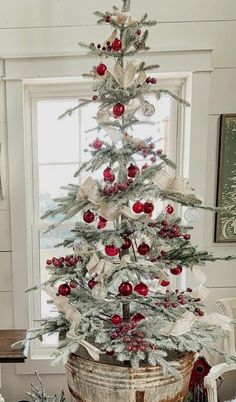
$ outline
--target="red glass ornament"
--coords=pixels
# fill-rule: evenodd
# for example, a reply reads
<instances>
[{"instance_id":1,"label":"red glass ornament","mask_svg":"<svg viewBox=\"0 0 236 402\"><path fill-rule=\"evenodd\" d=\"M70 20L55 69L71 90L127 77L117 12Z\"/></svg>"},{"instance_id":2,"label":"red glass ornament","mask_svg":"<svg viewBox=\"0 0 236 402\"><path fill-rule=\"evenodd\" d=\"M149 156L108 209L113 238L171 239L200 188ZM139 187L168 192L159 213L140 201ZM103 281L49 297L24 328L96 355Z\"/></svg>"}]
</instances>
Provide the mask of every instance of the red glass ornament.
<instances>
[{"instance_id":1,"label":"red glass ornament","mask_svg":"<svg viewBox=\"0 0 236 402\"><path fill-rule=\"evenodd\" d=\"M150 250L150 249L149 245L143 242L138 246L137 250L140 255L146 255Z\"/></svg>"},{"instance_id":2,"label":"red glass ornament","mask_svg":"<svg viewBox=\"0 0 236 402\"><path fill-rule=\"evenodd\" d=\"M92 290L94 287L95 285L96 287L97 283L94 279L90 279L88 282L88 287Z\"/></svg>"},{"instance_id":3,"label":"red glass ornament","mask_svg":"<svg viewBox=\"0 0 236 402\"><path fill-rule=\"evenodd\" d=\"M138 214L143 212L143 210L144 206L142 202L138 201L137 201L132 205L134 206L132 208L134 212Z\"/></svg>"},{"instance_id":4,"label":"red glass ornament","mask_svg":"<svg viewBox=\"0 0 236 402\"><path fill-rule=\"evenodd\" d=\"M98 230L99 229L102 229L106 227L106 222L100 221L99 221L97 225Z\"/></svg>"},{"instance_id":5,"label":"red glass ornament","mask_svg":"<svg viewBox=\"0 0 236 402\"><path fill-rule=\"evenodd\" d=\"M117 103L117 104L113 106L113 114L115 117L119 117L122 116L125 110L125 108L123 104L119 103Z\"/></svg>"},{"instance_id":6,"label":"red glass ornament","mask_svg":"<svg viewBox=\"0 0 236 402\"><path fill-rule=\"evenodd\" d=\"M105 222L106 224L107 220L108 219L103 218L105 217L99 216L99 220L102 222Z\"/></svg>"},{"instance_id":7,"label":"red glass ornament","mask_svg":"<svg viewBox=\"0 0 236 402\"><path fill-rule=\"evenodd\" d=\"M95 217L94 213L89 210L87 210L83 215L83 220L87 223L92 223L94 221Z\"/></svg>"},{"instance_id":8,"label":"red glass ornament","mask_svg":"<svg viewBox=\"0 0 236 402\"><path fill-rule=\"evenodd\" d=\"M166 210L167 214L172 214L174 212L174 208L170 205L167 205Z\"/></svg>"},{"instance_id":9,"label":"red glass ornament","mask_svg":"<svg viewBox=\"0 0 236 402\"><path fill-rule=\"evenodd\" d=\"M118 289L120 294L120 295L124 296L128 296L132 294L133 288L133 286L128 282L124 282L122 283L121 283Z\"/></svg>"},{"instance_id":10,"label":"red glass ornament","mask_svg":"<svg viewBox=\"0 0 236 402\"><path fill-rule=\"evenodd\" d=\"M69 285L65 283L66 284L61 284L58 289L59 296L60 295L65 296L67 296L71 293L71 289Z\"/></svg>"},{"instance_id":11,"label":"red glass ornament","mask_svg":"<svg viewBox=\"0 0 236 402\"><path fill-rule=\"evenodd\" d=\"M170 269L170 272L174 275L180 275L182 273L182 269L183 269L181 265L177 265L179 266L174 267L176 268Z\"/></svg>"},{"instance_id":12,"label":"red glass ornament","mask_svg":"<svg viewBox=\"0 0 236 402\"><path fill-rule=\"evenodd\" d=\"M126 250L130 248L132 244L131 240L127 237L123 238L123 243L121 248L124 250Z\"/></svg>"},{"instance_id":13,"label":"red glass ornament","mask_svg":"<svg viewBox=\"0 0 236 402\"><path fill-rule=\"evenodd\" d=\"M131 164L130 165L127 170L128 172L128 177L133 178L134 178L139 171L139 170L138 166Z\"/></svg>"},{"instance_id":14,"label":"red glass ornament","mask_svg":"<svg viewBox=\"0 0 236 402\"><path fill-rule=\"evenodd\" d=\"M106 355L110 356L114 355L115 351L113 350L107 350L106 353Z\"/></svg>"},{"instance_id":15,"label":"red glass ornament","mask_svg":"<svg viewBox=\"0 0 236 402\"><path fill-rule=\"evenodd\" d=\"M146 318L140 313L137 313L132 316L131 321L138 322Z\"/></svg>"},{"instance_id":16,"label":"red glass ornament","mask_svg":"<svg viewBox=\"0 0 236 402\"><path fill-rule=\"evenodd\" d=\"M62 264L61 263L59 260L55 258L55 259L52 260L52 262L54 266L54 267L58 267Z\"/></svg>"},{"instance_id":17,"label":"red glass ornament","mask_svg":"<svg viewBox=\"0 0 236 402\"><path fill-rule=\"evenodd\" d=\"M116 314L112 316L111 319L111 320L114 325L118 325L122 323L122 317L120 315Z\"/></svg>"},{"instance_id":18,"label":"red glass ornament","mask_svg":"<svg viewBox=\"0 0 236 402\"><path fill-rule=\"evenodd\" d=\"M136 292L140 295L143 296L147 296L148 292L149 294L149 289L147 285L144 283L141 282L139 283L136 285L135 284L134 291Z\"/></svg>"},{"instance_id":19,"label":"red glass ornament","mask_svg":"<svg viewBox=\"0 0 236 402\"><path fill-rule=\"evenodd\" d=\"M190 240L191 236L190 234L186 234L182 237L186 240Z\"/></svg>"},{"instance_id":20,"label":"red glass ornament","mask_svg":"<svg viewBox=\"0 0 236 402\"><path fill-rule=\"evenodd\" d=\"M113 175L112 171L110 167L107 167L103 172L104 181L105 180L109 180L112 176Z\"/></svg>"},{"instance_id":21,"label":"red glass ornament","mask_svg":"<svg viewBox=\"0 0 236 402\"><path fill-rule=\"evenodd\" d=\"M52 262L49 258L46 262L47 265L51 265L52 263Z\"/></svg>"},{"instance_id":22,"label":"red glass ornament","mask_svg":"<svg viewBox=\"0 0 236 402\"><path fill-rule=\"evenodd\" d=\"M165 287L169 286L170 282L166 280L162 280L160 283L161 286Z\"/></svg>"},{"instance_id":23,"label":"red glass ornament","mask_svg":"<svg viewBox=\"0 0 236 402\"><path fill-rule=\"evenodd\" d=\"M117 38L116 38L112 41L111 46L111 47L113 51L117 51L121 50L122 46L122 44L121 40L120 40Z\"/></svg>"},{"instance_id":24,"label":"red glass ornament","mask_svg":"<svg viewBox=\"0 0 236 402\"><path fill-rule=\"evenodd\" d=\"M109 256L115 256L119 254L119 248L118 248L113 245L106 245L105 248L105 253Z\"/></svg>"},{"instance_id":25,"label":"red glass ornament","mask_svg":"<svg viewBox=\"0 0 236 402\"><path fill-rule=\"evenodd\" d=\"M94 149L98 150L102 147L103 143L100 139L99 141L99 138L97 138L93 141L92 145Z\"/></svg>"},{"instance_id":26,"label":"red glass ornament","mask_svg":"<svg viewBox=\"0 0 236 402\"><path fill-rule=\"evenodd\" d=\"M153 203L149 202L145 202L143 206L143 212L147 214L149 214L153 212L154 208L154 207Z\"/></svg>"},{"instance_id":27,"label":"red glass ornament","mask_svg":"<svg viewBox=\"0 0 236 402\"><path fill-rule=\"evenodd\" d=\"M104 64L102 63L98 65L96 69L97 74L101 76L104 76L106 72L107 68L108 67Z\"/></svg>"}]
</instances>

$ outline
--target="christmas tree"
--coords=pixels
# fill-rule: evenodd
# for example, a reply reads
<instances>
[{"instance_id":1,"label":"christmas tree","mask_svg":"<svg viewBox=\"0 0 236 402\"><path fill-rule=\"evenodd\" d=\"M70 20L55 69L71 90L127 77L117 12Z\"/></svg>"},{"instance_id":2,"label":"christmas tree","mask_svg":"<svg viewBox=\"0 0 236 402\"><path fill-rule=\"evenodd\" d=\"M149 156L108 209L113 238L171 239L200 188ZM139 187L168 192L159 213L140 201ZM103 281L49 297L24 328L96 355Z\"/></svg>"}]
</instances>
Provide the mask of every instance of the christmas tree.
<instances>
[{"instance_id":1,"label":"christmas tree","mask_svg":"<svg viewBox=\"0 0 236 402\"><path fill-rule=\"evenodd\" d=\"M83 164L74 175L86 177L80 186L68 184L66 197L56 200L57 207L48 211L43 218L59 216L61 222L77 215L78 220L70 238L64 239L63 246L73 248L75 254L48 260L46 270L50 271L50 278L43 286L60 312L57 317L48 318L35 333L36 338L59 331L58 360L62 356L67 359L70 353L80 354L82 350L87 349L89 356L97 360L107 359L113 364L129 364L135 368L142 364L161 365L166 372L177 374L177 364L171 357L202 350L224 354L216 345L216 341L230 326L230 319L217 315L207 316L204 311L204 299L208 293L203 284L206 279L197 266L219 259L205 251L200 251L191 243L190 226L175 213L177 205L195 208L215 209L204 206L184 177L175 177L175 164L155 145L155 138L138 139L134 134L136 125L147 124L146 116L152 116L155 111L149 96L160 97L167 94L185 107L189 104L167 90L157 87L157 78L153 75L159 65L148 65L142 61L130 57L147 52L148 28L156 24L145 15L140 19L133 19L129 14L130 0L123 0L121 10L114 6L111 12L95 12L99 24L109 24L114 32L101 44L80 44L99 60L96 66L83 76L92 81L92 88L95 94L91 99L80 99L78 109L92 102L98 105L96 128L91 128L91 159ZM183 268L190 269L200 285L195 289L175 289L174 279L182 274ZM163 207L161 212L157 212L157 200L161 200ZM66 111L62 117L72 114L75 108ZM100 175L100 180L94 179L94 172ZM114 62L112 67L108 66L110 59ZM57 223L48 229L53 230Z\"/></svg>"},{"instance_id":2,"label":"christmas tree","mask_svg":"<svg viewBox=\"0 0 236 402\"><path fill-rule=\"evenodd\" d=\"M46 394L46 390L42 382L42 381L37 372L35 372L35 374L38 380L39 384L38 386L33 384L31 384L31 390L30 392L26 392L27 395L30 396L31 401L40 402L64 402L65 400L64 394L63 390L58 398L57 395L50 396Z\"/></svg>"}]
</instances>

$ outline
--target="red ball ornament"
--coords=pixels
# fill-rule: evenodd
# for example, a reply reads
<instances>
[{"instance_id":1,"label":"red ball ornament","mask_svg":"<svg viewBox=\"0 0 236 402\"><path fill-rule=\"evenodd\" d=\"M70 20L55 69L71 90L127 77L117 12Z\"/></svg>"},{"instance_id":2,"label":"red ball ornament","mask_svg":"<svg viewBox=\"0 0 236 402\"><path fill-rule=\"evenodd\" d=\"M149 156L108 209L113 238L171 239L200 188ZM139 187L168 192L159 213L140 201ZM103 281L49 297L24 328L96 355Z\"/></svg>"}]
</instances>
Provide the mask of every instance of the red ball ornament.
<instances>
[{"instance_id":1,"label":"red ball ornament","mask_svg":"<svg viewBox=\"0 0 236 402\"><path fill-rule=\"evenodd\" d=\"M119 254L119 248L118 248L113 245L106 245L105 248L105 253L109 256L115 256Z\"/></svg>"},{"instance_id":2,"label":"red ball ornament","mask_svg":"<svg viewBox=\"0 0 236 402\"><path fill-rule=\"evenodd\" d=\"M100 139L99 141L99 138L97 138L93 141L92 145L94 149L98 150L102 147L103 143Z\"/></svg>"},{"instance_id":3,"label":"red ball ornament","mask_svg":"<svg viewBox=\"0 0 236 402\"><path fill-rule=\"evenodd\" d=\"M138 214L143 212L144 206L142 202L138 201L136 201L133 205L132 209L133 209L134 212Z\"/></svg>"},{"instance_id":4,"label":"red ball ornament","mask_svg":"<svg viewBox=\"0 0 236 402\"><path fill-rule=\"evenodd\" d=\"M105 180L109 180L112 176L113 175L112 170L110 167L107 167L103 172L104 181Z\"/></svg>"},{"instance_id":5,"label":"red ball ornament","mask_svg":"<svg viewBox=\"0 0 236 402\"><path fill-rule=\"evenodd\" d=\"M92 223L94 221L95 217L94 213L89 210L87 210L83 215L83 220L87 223Z\"/></svg>"},{"instance_id":6,"label":"red ball ornament","mask_svg":"<svg viewBox=\"0 0 236 402\"><path fill-rule=\"evenodd\" d=\"M149 202L145 202L143 206L143 212L147 214L149 214L153 212L154 208L154 207L153 203Z\"/></svg>"},{"instance_id":7,"label":"red ball ornament","mask_svg":"<svg viewBox=\"0 0 236 402\"><path fill-rule=\"evenodd\" d=\"M122 317L120 315L116 314L112 316L111 319L111 320L114 325L118 325L122 323Z\"/></svg>"},{"instance_id":8,"label":"red ball ornament","mask_svg":"<svg viewBox=\"0 0 236 402\"><path fill-rule=\"evenodd\" d=\"M161 286L165 287L169 286L170 282L171 281L164 280L163 279L160 283Z\"/></svg>"},{"instance_id":9,"label":"red ball ornament","mask_svg":"<svg viewBox=\"0 0 236 402\"><path fill-rule=\"evenodd\" d=\"M138 322L146 318L140 313L137 313L133 315L131 319L131 321L136 322Z\"/></svg>"},{"instance_id":10,"label":"red ball ornament","mask_svg":"<svg viewBox=\"0 0 236 402\"><path fill-rule=\"evenodd\" d=\"M127 170L128 172L128 177L133 178L134 178L139 171L139 170L138 166L131 164L130 165Z\"/></svg>"},{"instance_id":11,"label":"red ball ornament","mask_svg":"<svg viewBox=\"0 0 236 402\"><path fill-rule=\"evenodd\" d=\"M94 279L92 279L88 281L88 287L92 290L94 287L95 285L96 287L97 283Z\"/></svg>"},{"instance_id":12,"label":"red ball ornament","mask_svg":"<svg viewBox=\"0 0 236 402\"><path fill-rule=\"evenodd\" d=\"M98 65L96 69L97 74L101 76L105 75L107 68L108 67L104 64L102 63Z\"/></svg>"},{"instance_id":13,"label":"red ball ornament","mask_svg":"<svg viewBox=\"0 0 236 402\"><path fill-rule=\"evenodd\" d=\"M167 205L166 210L167 214L172 214L174 212L174 208L170 205Z\"/></svg>"},{"instance_id":14,"label":"red ball ornament","mask_svg":"<svg viewBox=\"0 0 236 402\"><path fill-rule=\"evenodd\" d=\"M103 218L105 217L99 216L99 220L102 222L105 222L106 224L107 220L108 219Z\"/></svg>"},{"instance_id":15,"label":"red ball ornament","mask_svg":"<svg viewBox=\"0 0 236 402\"><path fill-rule=\"evenodd\" d=\"M124 250L126 250L130 248L132 244L131 240L127 237L123 238L123 243L121 248Z\"/></svg>"},{"instance_id":16,"label":"red ball ornament","mask_svg":"<svg viewBox=\"0 0 236 402\"><path fill-rule=\"evenodd\" d=\"M179 266L174 267L176 268L170 269L170 272L174 275L180 275L182 273L182 269L183 269L181 265L177 265Z\"/></svg>"},{"instance_id":17,"label":"red ball ornament","mask_svg":"<svg viewBox=\"0 0 236 402\"><path fill-rule=\"evenodd\" d=\"M123 296L127 296L131 295L133 290L133 286L128 282L125 282L121 283L118 289L119 293Z\"/></svg>"},{"instance_id":18,"label":"red ball ornament","mask_svg":"<svg viewBox=\"0 0 236 402\"><path fill-rule=\"evenodd\" d=\"M135 284L134 291L136 292L140 295L143 296L147 296L148 292L149 294L149 289L147 285L144 283L141 282L139 283L136 285Z\"/></svg>"},{"instance_id":19,"label":"red ball ornament","mask_svg":"<svg viewBox=\"0 0 236 402\"><path fill-rule=\"evenodd\" d=\"M183 238L186 240L190 240L191 236L190 234L184 234Z\"/></svg>"},{"instance_id":20,"label":"red ball ornament","mask_svg":"<svg viewBox=\"0 0 236 402\"><path fill-rule=\"evenodd\" d=\"M138 246L137 250L140 255L144 255L149 254L147 253L151 250L150 249L149 245L143 242Z\"/></svg>"},{"instance_id":21,"label":"red ball ornament","mask_svg":"<svg viewBox=\"0 0 236 402\"><path fill-rule=\"evenodd\" d=\"M117 104L113 106L113 115L116 117L121 117L123 114L125 110L125 108L123 104L119 103L117 103Z\"/></svg>"},{"instance_id":22,"label":"red ball ornament","mask_svg":"<svg viewBox=\"0 0 236 402\"><path fill-rule=\"evenodd\" d=\"M98 230L99 229L102 229L106 227L106 222L100 221L99 221L97 225Z\"/></svg>"},{"instance_id":23,"label":"red ball ornament","mask_svg":"<svg viewBox=\"0 0 236 402\"><path fill-rule=\"evenodd\" d=\"M111 46L111 47L113 51L117 51L121 50L122 46L122 44L121 40L120 40L117 38L116 38L112 41Z\"/></svg>"},{"instance_id":24,"label":"red ball ornament","mask_svg":"<svg viewBox=\"0 0 236 402\"><path fill-rule=\"evenodd\" d=\"M60 295L65 296L67 296L71 293L71 289L69 285L65 283L66 284L61 284L58 289L59 296Z\"/></svg>"}]
</instances>

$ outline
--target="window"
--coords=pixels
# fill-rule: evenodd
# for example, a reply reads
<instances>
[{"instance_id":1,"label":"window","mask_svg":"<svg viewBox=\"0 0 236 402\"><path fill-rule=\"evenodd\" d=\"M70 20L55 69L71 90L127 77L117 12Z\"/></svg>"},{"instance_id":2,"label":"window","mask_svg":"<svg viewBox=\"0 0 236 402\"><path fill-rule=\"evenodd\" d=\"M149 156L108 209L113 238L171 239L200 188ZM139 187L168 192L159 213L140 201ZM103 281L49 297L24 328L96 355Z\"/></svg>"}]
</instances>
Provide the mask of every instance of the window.
<instances>
[{"instance_id":1,"label":"window","mask_svg":"<svg viewBox=\"0 0 236 402\"><path fill-rule=\"evenodd\" d=\"M55 230L48 233L44 233L50 222L40 219L44 212L55 205L53 199L66 193L60 188L70 183L79 183L80 178L74 178L73 174L77 169L90 155L86 152L90 143L96 136L95 132L85 133L89 129L96 126L96 122L92 116L96 116L97 104L91 104L75 111L72 115L59 120L58 117L67 109L76 106L80 97L92 97L90 86L88 82L79 82L75 85L65 84L30 85L26 87L26 134L27 164L28 224L29 238L29 254L30 280L31 284L43 282L47 279L47 273L45 267L45 261L49 258L70 254L72 250L53 247L68 235L73 225L73 219L62 224ZM165 95L157 102L153 96L148 100L154 105L155 113L150 119L157 123L153 126L148 125L136 126L134 136L140 138L153 137L159 148L164 150L173 160L177 161L177 157L181 143L181 114L178 104L169 95ZM56 313L52 306L47 303L47 298L44 292L37 292L31 293L30 314L31 327L37 327L39 320ZM37 340L32 346L32 357L48 356L55 347L57 340L57 336L46 336L41 344ZM184 96L184 80L170 79L159 79L160 87L169 89L179 96ZM151 120L143 115L142 119ZM102 139L102 132L98 135Z\"/></svg>"}]
</instances>

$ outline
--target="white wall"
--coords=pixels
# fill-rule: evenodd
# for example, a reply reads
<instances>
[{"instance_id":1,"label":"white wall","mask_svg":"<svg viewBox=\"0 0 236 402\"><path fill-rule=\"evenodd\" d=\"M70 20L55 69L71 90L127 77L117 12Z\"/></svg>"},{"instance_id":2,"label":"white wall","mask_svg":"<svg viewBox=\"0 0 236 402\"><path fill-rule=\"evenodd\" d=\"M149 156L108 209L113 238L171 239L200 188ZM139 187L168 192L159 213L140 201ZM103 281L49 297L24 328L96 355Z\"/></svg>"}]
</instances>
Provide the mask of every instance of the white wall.
<instances>
[{"instance_id":1,"label":"white wall","mask_svg":"<svg viewBox=\"0 0 236 402\"><path fill-rule=\"evenodd\" d=\"M215 197L218 134L219 130L219 117L221 113L232 113L236 111L236 0L147 0L143 2L139 0L133 0L132 11L135 16L141 16L146 10L152 19L156 19L160 22L150 33L150 44L156 50L170 50L213 49L212 56L213 71L210 78L209 123L208 137L206 140L208 155L207 169L201 175L204 186L201 182L195 183L196 187L207 189L203 195L207 203L214 203ZM97 27L92 12L98 3L98 8L105 10L110 8L111 0L103 0L99 2L72 0L0 0L0 57L7 58L22 56L44 56L58 54L81 54L77 41L97 42L99 37L101 42L109 35L108 27ZM9 198L5 201L0 202L0 329L13 328L13 304L11 258L10 217ZM207 270L211 292L209 300L209 308L213 311L216 298L236 295L236 275L234 271L235 262L231 263L220 263L209 265ZM16 376L14 365L3 365L2 370L3 393L9 402L24 399L24 391L29 388L32 377L28 376ZM213 218L210 214L206 214L201 222L205 221L204 238L199 239L197 234L194 239L218 254L235 253L236 249L233 245L228 247L213 244ZM4 83L0 80L0 140L6 142L6 121L4 91ZM45 379L50 391L59 390L65 382L64 376L52 376ZM4 75L4 68L0 73L0 78ZM201 153L201 148L194 151ZM197 171L202 166L196 166Z\"/></svg>"}]
</instances>

